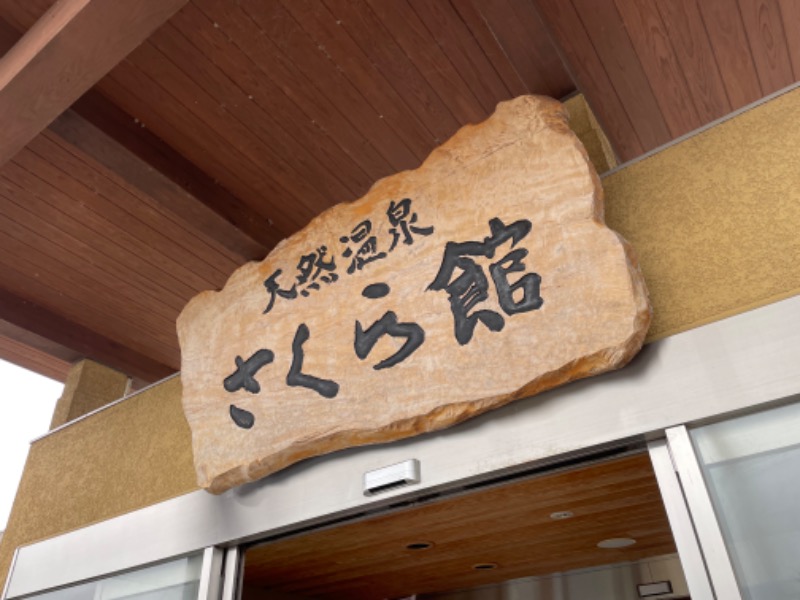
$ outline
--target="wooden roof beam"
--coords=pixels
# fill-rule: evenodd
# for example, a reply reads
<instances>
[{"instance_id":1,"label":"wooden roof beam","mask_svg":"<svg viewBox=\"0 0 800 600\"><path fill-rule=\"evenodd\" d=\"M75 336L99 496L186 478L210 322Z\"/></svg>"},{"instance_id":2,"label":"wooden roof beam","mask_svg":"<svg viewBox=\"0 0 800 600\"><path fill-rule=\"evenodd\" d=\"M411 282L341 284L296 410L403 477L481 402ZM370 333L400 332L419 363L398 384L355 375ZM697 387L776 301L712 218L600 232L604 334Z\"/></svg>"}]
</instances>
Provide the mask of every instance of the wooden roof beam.
<instances>
[{"instance_id":1,"label":"wooden roof beam","mask_svg":"<svg viewBox=\"0 0 800 600\"><path fill-rule=\"evenodd\" d=\"M184 5L186 0L58 0L0 60L0 121L5 125L0 145L0 167L4 164Z\"/></svg>"},{"instance_id":2,"label":"wooden roof beam","mask_svg":"<svg viewBox=\"0 0 800 600\"><path fill-rule=\"evenodd\" d=\"M283 238L268 219L257 213L185 157L175 150L98 92L92 89L79 98L72 106L50 124L50 129L64 139L161 203L164 209L173 213L203 234L209 235L245 261L261 259ZM21 39L21 34L0 16L0 54L9 50Z\"/></svg>"},{"instance_id":3,"label":"wooden roof beam","mask_svg":"<svg viewBox=\"0 0 800 600\"><path fill-rule=\"evenodd\" d=\"M267 219L258 214L187 159L146 129L135 123L134 119L95 91L91 90L51 123L49 129L66 142L110 170L157 203L159 210L177 220L184 222L201 236L212 240L226 248L240 263L262 259L281 238Z\"/></svg>"},{"instance_id":4,"label":"wooden roof beam","mask_svg":"<svg viewBox=\"0 0 800 600\"><path fill-rule=\"evenodd\" d=\"M0 358L11 363L61 382L65 381L72 364L82 358L78 353L42 337L22 329L4 320L0 320Z\"/></svg>"},{"instance_id":5,"label":"wooden roof beam","mask_svg":"<svg viewBox=\"0 0 800 600\"><path fill-rule=\"evenodd\" d=\"M34 334L65 348L73 350L82 358L89 358L147 383L156 381L174 373L177 369L163 364L117 342L36 304L0 288L0 313L4 320L20 329ZM13 360L17 364L23 363Z\"/></svg>"}]
</instances>

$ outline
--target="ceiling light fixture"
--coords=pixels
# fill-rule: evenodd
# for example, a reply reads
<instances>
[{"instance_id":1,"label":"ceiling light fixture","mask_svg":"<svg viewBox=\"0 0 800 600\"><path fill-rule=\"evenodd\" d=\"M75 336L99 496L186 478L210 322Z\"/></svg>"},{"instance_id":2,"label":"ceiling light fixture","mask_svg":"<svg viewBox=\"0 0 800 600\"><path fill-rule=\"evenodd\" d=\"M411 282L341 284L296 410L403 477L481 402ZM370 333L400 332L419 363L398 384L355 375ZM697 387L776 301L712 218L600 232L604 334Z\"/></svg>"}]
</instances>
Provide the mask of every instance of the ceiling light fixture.
<instances>
[{"instance_id":1,"label":"ceiling light fixture","mask_svg":"<svg viewBox=\"0 0 800 600\"><path fill-rule=\"evenodd\" d=\"M420 550L426 550L430 548L434 545L432 542L422 541L410 543L406 545L406 549L411 550L419 551Z\"/></svg>"},{"instance_id":2,"label":"ceiling light fixture","mask_svg":"<svg viewBox=\"0 0 800 600\"><path fill-rule=\"evenodd\" d=\"M550 514L550 518L553 520L562 520L572 518L574 515L574 513L570 511L558 511Z\"/></svg>"},{"instance_id":3,"label":"ceiling light fixture","mask_svg":"<svg viewBox=\"0 0 800 600\"><path fill-rule=\"evenodd\" d=\"M611 549L615 549L624 548L632 545L636 543L636 540L632 538L611 538L600 541L596 546L600 548Z\"/></svg>"}]
</instances>

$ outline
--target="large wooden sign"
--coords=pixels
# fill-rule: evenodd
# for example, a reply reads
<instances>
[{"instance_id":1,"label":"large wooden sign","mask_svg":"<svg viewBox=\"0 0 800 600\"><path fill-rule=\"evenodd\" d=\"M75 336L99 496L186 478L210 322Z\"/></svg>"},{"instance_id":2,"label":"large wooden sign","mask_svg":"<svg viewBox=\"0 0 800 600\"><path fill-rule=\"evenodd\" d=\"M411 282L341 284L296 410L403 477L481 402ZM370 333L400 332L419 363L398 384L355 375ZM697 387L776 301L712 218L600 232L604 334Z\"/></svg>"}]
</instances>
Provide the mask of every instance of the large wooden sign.
<instances>
[{"instance_id":1,"label":"large wooden sign","mask_svg":"<svg viewBox=\"0 0 800 600\"><path fill-rule=\"evenodd\" d=\"M232 275L222 292L203 292L189 303L177 321L182 353L183 404L192 434L199 484L216 493L274 472L304 458L356 445L385 442L453 425L477 414L567 382L622 366L639 350L651 318L645 286L629 246L604 225L600 182L579 141L568 128L562 105L547 98L523 97L499 105L495 114L481 125L465 127L436 151L417 169L380 180L363 199L331 208L299 233L282 242L263 262L244 265Z\"/></svg>"}]
</instances>

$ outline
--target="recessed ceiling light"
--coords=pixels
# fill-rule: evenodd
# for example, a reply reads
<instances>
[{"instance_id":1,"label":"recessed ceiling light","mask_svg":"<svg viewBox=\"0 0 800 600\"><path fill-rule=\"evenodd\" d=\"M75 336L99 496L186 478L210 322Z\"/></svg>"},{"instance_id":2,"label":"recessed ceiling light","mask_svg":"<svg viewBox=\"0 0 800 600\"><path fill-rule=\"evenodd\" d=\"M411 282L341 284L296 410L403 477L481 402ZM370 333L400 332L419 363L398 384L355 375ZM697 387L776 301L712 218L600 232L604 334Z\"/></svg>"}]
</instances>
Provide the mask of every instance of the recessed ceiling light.
<instances>
[{"instance_id":1,"label":"recessed ceiling light","mask_svg":"<svg viewBox=\"0 0 800 600\"><path fill-rule=\"evenodd\" d=\"M410 543L406 545L406 549L411 550L427 550L433 546L433 542L423 541L418 542Z\"/></svg>"},{"instance_id":2,"label":"recessed ceiling light","mask_svg":"<svg viewBox=\"0 0 800 600\"><path fill-rule=\"evenodd\" d=\"M491 570L497 568L498 565L495 563L479 563L472 566L473 571L474 570Z\"/></svg>"},{"instance_id":3,"label":"recessed ceiling light","mask_svg":"<svg viewBox=\"0 0 800 600\"><path fill-rule=\"evenodd\" d=\"M632 538L610 538L600 541L597 545L599 548L612 549L622 548L630 546L636 543L636 540Z\"/></svg>"},{"instance_id":4,"label":"recessed ceiling light","mask_svg":"<svg viewBox=\"0 0 800 600\"><path fill-rule=\"evenodd\" d=\"M568 519L574 516L574 513L570 511L558 511L550 514L550 518L554 520L561 520Z\"/></svg>"}]
</instances>

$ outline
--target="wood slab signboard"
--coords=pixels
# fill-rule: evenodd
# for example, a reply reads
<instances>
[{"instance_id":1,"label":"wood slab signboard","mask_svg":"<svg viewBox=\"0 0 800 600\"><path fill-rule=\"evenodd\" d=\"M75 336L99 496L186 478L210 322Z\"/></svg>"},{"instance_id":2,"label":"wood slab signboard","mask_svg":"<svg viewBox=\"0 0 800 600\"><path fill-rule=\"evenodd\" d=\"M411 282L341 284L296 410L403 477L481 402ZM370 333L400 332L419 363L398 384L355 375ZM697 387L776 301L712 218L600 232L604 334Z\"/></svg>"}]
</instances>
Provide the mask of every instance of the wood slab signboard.
<instances>
[{"instance_id":1,"label":"wood slab signboard","mask_svg":"<svg viewBox=\"0 0 800 600\"><path fill-rule=\"evenodd\" d=\"M642 276L629 246L603 223L601 184L583 148L567 126L564 108L552 99L523 97L499 105L494 115L479 125L465 127L430 156L419 169L382 179L359 201L336 206L275 248L265 260L238 268L221 291L201 293L188 304L177 321L182 353L183 407L192 431L199 485L217 493L276 471L302 459L348 447L389 441L447 427L483 412L567 382L623 366L640 348L650 321L650 309Z\"/></svg>"}]
</instances>

